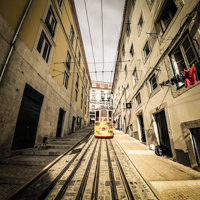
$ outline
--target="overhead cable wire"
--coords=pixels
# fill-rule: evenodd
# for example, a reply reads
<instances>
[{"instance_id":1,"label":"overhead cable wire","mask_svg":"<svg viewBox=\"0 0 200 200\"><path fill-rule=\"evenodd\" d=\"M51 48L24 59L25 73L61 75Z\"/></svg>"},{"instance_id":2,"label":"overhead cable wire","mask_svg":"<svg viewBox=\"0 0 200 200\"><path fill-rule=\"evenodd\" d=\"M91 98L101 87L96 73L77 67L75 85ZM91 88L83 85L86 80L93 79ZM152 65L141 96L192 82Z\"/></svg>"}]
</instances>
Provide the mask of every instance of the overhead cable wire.
<instances>
[{"instance_id":1,"label":"overhead cable wire","mask_svg":"<svg viewBox=\"0 0 200 200\"><path fill-rule=\"evenodd\" d=\"M96 72L96 67L94 53L93 45L92 41L90 28L88 16L87 10L86 1L84 0L84 3L86 12L88 27L89 31L90 39L92 50L94 62L94 67ZM97 73L96 75L96 79L98 82Z\"/></svg>"},{"instance_id":2,"label":"overhead cable wire","mask_svg":"<svg viewBox=\"0 0 200 200\"><path fill-rule=\"evenodd\" d=\"M101 17L102 31L102 52L103 64L102 77L103 83L104 81L104 41L103 28L103 7L102 0L101 1Z\"/></svg>"}]
</instances>

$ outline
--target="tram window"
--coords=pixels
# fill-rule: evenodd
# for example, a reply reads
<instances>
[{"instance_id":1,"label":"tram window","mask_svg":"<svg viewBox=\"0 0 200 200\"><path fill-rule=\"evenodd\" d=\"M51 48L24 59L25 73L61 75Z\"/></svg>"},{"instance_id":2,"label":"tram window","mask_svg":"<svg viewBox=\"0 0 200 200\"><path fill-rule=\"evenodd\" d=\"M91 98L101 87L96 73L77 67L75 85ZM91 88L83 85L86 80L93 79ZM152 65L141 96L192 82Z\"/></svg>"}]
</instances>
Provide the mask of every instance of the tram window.
<instances>
[{"instance_id":1,"label":"tram window","mask_svg":"<svg viewBox=\"0 0 200 200\"><path fill-rule=\"evenodd\" d=\"M101 111L101 117L107 117L107 111Z\"/></svg>"},{"instance_id":2,"label":"tram window","mask_svg":"<svg viewBox=\"0 0 200 200\"><path fill-rule=\"evenodd\" d=\"M96 111L96 121L99 121L99 111Z\"/></svg>"},{"instance_id":3,"label":"tram window","mask_svg":"<svg viewBox=\"0 0 200 200\"><path fill-rule=\"evenodd\" d=\"M99 121L107 121L107 111L101 111L101 120Z\"/></svg>"},{"instance_id":4,"label":"tram window","mask_svg":"<svg viewBox=\"0 0 200 200\"><path fill-rule=\"evenodd\" d=\"M112 121L112 111L109 111L109 121Z\"/></svg>"}]
</instances>

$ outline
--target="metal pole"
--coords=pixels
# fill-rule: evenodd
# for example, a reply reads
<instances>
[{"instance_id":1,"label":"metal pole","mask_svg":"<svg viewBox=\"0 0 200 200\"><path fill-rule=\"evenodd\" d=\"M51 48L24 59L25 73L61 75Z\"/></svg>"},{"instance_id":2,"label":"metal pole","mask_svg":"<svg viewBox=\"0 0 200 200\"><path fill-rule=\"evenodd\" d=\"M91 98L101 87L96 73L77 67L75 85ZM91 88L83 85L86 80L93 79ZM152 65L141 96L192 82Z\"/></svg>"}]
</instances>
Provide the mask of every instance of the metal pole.
<instances>
[{"instance_id":1,"label":"metal pole","mask_svg":"<svg viewBox=\"0 0 200 200\"><path fill-rule=\"evenodd\" d=\"M69 136L70 132L70 120L71 116L72 104L72 98L73 94L74 82L75 71L76 59L76 54L78 41L78 37L77 36L76 45L75 53L74 66L73 75L72 88L71 92L70 105L70 109L68 123L68 131L67 133Z\"/></svg>"},{"instance_id":2,"label":"metal pole","mask_svg":"<svg viewBox=\"0 0 200 200\"><path fill-rule=\"evenodd\" d=\"M7 66L12 54L15 47L15 43L18 37L20 31L27 15L33 1L34 0L30 0L25 12L23 16L16 32L14 36L12 41L10 50L7 57L2 70L0 76L0 82L1 82L5 71Z\"/></svg>"}]
</instances>

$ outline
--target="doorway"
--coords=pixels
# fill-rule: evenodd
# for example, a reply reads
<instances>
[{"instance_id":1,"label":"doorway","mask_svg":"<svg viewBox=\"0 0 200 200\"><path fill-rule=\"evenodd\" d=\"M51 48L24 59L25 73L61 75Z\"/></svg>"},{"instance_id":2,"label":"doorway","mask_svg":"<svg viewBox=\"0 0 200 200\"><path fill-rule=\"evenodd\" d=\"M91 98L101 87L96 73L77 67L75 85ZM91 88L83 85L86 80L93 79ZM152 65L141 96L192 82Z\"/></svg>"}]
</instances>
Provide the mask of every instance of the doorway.
<instances>
[{"instance_id":1,"label":"doorway","mask_svg":"<svg viewBox=\"0 0 200 200\"><path fill-rule=\"evenodd\" d=\"M36 136L41 107L42 105L44 96L27 84L25 87L24 93L22 99L20 108L19 112L16 126L11 150L17 150L34 147L35 143Z\"/></svg>"},{"instance_id":2,"label":"doorway","mask_svg":"<svg viewBox=\"0 0 200 200\"><path fill-rule=\"evenodd\" d=\"M161 145L162 145L167 148L166 153L167 155L172 156L170 141L169 137L167 124L164 110L160 112L155 115L157 127L158 133L160 144Z\"/></svg>"},{"instance_id":3,"label":"doorway","mask_svg":"<svg viewBox=\"0 0 200 200\"><path fill-rule=\"evenodd\" d=\"M142 142L146 142L145 130L144 125L143 119L143 115L138 115L139 130L140 131L141 139Z\"/></svg>"},{"instance_id":4,"label":"doorway","mask_svg":"<svg viewBox=\"0 0 200 200\"><path fill-rule=\"evenodd\" d=\"M76 117L73 116L72 127L72 132L75 132L75 125Z\"/></svg>"},{"instance_id":5,"label":"doorway","mask_svg":"<svg viewBox=\"0 0 200 200\"><path fill-rule=\"evenodd\" d=\"M61 137L62 130L63 126L63 122L65 111L64 110L60 108L58 120L57 130L56 135L56 137Z\"/></svg>"},{"instance_id":6,"label":"doorway","mask_svg":"<svg viewBox=\"0 0 200 200\"><path fill-rule=\"evenodd\" d=\"M197 128L189 130L191 131L193 144L194 149L197 163L198 166L200 166L200 128Z\"/></svg>"}]
</instances>

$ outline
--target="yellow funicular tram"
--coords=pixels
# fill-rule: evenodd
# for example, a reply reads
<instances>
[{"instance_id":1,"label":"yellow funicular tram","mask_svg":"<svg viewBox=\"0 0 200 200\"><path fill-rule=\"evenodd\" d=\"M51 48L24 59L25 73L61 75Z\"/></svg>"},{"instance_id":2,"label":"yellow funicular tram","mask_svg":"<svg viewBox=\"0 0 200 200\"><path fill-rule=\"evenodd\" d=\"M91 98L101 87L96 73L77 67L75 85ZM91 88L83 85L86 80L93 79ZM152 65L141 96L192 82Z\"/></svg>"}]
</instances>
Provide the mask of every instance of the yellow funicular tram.
<instances>
[{"instance_id":1,"label":"yellow funicular tram","mask_svg":"<svg viewBox=\"0 0 200 200\"><path fill-rule=\"evenodd\" d=\"M112 110L111 110L107 108L102 108L95 111L95 118L94 129L94 133L95 137L102 138L112 138L113 136L113 123Z\"/></svg>"}]
</instances>

